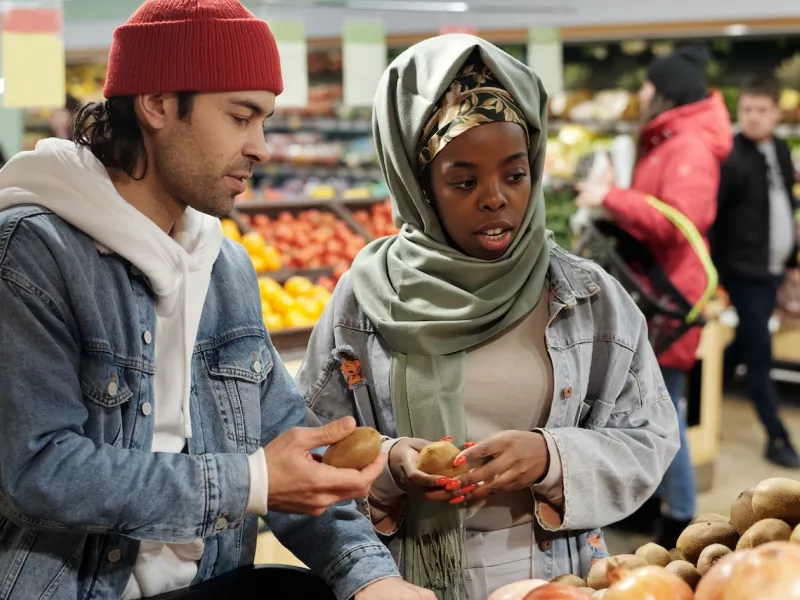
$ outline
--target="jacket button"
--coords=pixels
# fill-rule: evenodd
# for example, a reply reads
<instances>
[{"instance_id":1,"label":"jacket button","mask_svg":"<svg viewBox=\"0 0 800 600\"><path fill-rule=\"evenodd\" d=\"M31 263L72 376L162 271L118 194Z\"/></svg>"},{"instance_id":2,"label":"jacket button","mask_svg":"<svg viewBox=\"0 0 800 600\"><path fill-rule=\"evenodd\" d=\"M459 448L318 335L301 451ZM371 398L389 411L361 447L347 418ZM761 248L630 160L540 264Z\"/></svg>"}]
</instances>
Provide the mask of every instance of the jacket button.
<instances>
[{"instance_id":1,"label":"jacket button","mask_svg":"<svg viewBox=\"0 0 800 600\"><path fill-rule=\"evenodd\" d=\"M562 394L561 394L563 399L570 399L573 393L573 389L570 385L562 390Z\"/></svg>"},{"instance_id":2,"label":"jacket button","mask_svg":"<svg viewBox=\"0 0 800 600\"><path fill-rule=\"evenodd\" d=\"M152 406L149 402L145 402L141 407L141 411L144 416L149 416L152 412Z\"/></svg>"},{"instance_id":3,"label":"jacket button","mask_svg":"<svg viewBox=\"0 0 800 600\"><path fill-rule=\"evenodd\" d=\"M145 331L142 335L143 340L146 345L148 345L152 343L152 333L149 331Z\"/></svg>"},{"instance_id":4,"label":"jacket button","mask_svg":"<svg viewBox=\"0 0 800 600\"><path fill-rule=\"evenodd\" d=\"M112 381L109 384L107 390L108 395L113 397L117 395L118 390L118 386L115 380L112 377Z\"/></svg>"},{"instance_id":5,"label":"jacket button","mask_svg":"<svg viewBox=\"0 0 800 600\"><path fill-rule=\"evenodd\" d=\"M228 525L228 523L227 519L223 516L224 517L221 517L215 522L214 527L215 530L220 531L226 529Z\"/></svg>"},{"instance_id":6,"label":"jacket button","mask_svg":"<svg viewBox=\"0 0 800 600\"><path fill-rule=\"evenodd\" d=\"M121 551L118 549L113 549L108 553L107 557L110 563L117 563L121 558Z\"/></svg>"},{"instance_id":7,"label":"jacket button","mask_svg":"<svg viewBox=\"0 0 800 600\"><path fill-rule=\"evenodd\" d=\"M255 360L253 363L253 370L256 374L261 373L262 369L262 364L259 360Z\"/></svg>"},{"instance_id":8,"label":"jacket button","mask_svg":"<svg viewBox=\"0 0 800 600\"><path fill-rule=\"evenodd\" d=\"M548 540L544 541L540 544L540 549L545 552L549 551L552 547L552 541Z\"/></svg>"}]
</instances>

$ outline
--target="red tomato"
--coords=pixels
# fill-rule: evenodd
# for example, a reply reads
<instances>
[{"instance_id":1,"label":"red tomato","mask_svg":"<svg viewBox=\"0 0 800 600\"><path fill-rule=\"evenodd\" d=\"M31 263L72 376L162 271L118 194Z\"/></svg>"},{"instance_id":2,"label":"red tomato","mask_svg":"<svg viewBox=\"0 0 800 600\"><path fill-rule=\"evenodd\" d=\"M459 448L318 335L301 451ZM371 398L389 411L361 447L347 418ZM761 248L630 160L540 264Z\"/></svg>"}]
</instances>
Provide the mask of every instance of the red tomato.
<instances>
[{"instance_id":1,"label":"red tomato","mask_svg":"<svg viewBox=\"0 0 800 600\"><path fill-rule=\"evenodd\" d=\"M271 222L268 216L263 214L257 214L252 218L252 222L255 227L262 228L268 228Z\"/></svg>"}]
</instances>

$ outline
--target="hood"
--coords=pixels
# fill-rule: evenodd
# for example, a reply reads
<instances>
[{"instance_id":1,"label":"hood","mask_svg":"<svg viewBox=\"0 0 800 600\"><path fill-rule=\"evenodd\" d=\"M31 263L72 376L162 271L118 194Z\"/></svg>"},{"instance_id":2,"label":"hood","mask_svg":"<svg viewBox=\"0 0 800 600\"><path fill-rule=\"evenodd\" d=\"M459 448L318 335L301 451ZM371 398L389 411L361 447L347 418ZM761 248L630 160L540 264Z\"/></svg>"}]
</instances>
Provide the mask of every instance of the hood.
<instances>
[{"instance_id":1,"label":"hood","mask_svg":"<svg viewBox=\"0 0 800 600\"><path fill-rule=\"evenodd\" d=\"M479 49L482 60L519 106L527 122L530 136L530 157L532 188L530 205L520 233L529 229L544 230L544 210L541 186L546 144L547 95L541 82L529 68L492 44L480 38L463 34L448 34L424 40L404 52L391 63L380 80L374 101L373 128L380 166L391 193L395 224L424 234L445 248L447 242L432 206L425 201L419 182L418 147L424 128L436 109L436 105L474 50ZM510 254L521 240L517 239L509 251Z\"/></svg>"},{"instance_id":2,"label":"hood","mask_svg":"<svg viewBox=\"0 0 800 600\"><path fill-rule=\"evenodd\" d=\"M38 143L34 151L21 153L12 158L0 172L0 210L18 205L31 204L46 208L93 239L100 253L117 253L145 274L158 299L158 307L165 307L180 334L182 345L171 344L168 368L183 372L182 403L185 437L192 437L189 413L191 359L210 274L221 248L222 234L219 220L189 208L175 225L171 237L118 194L105 168L89 149L65 140L47 139Z\"/></svg>"},{"instance_id":3,"label":"hood","mask_svg":"<svg viewBox=\"0 0 800 600\"><path fill-rule=\"evenodd\" d=\"M641 143L644 151L648 151L666 138L687 132L701 139L721 162L725 160L733 148L733 132L730 117L721 94L714 91L709 97L701 101L671 109L663 113L645 125L642 130L641 137Z\"/></svg>"}]
</instances>

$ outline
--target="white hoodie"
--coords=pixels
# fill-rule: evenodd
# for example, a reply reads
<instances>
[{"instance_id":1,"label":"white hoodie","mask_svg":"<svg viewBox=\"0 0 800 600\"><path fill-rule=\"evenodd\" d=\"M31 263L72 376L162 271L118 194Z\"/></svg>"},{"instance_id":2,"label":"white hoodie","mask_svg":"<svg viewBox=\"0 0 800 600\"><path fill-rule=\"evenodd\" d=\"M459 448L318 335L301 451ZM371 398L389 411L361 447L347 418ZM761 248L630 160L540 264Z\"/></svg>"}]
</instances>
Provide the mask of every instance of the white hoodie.
<instances>
[{"instance_id":1,"label":"white hoodie","mask_svg":"<svg viewBox=\"0 0 800 600\"><path fill-rule=\"evenodd\" d=\"M0 172L0 210L16 205L31 204L42 206L94 239L99 252L119 254L145 275L157 297L155 333L141 332L145 339L154 339L155 370L153 407L154 429L153 452L181 452L192 433L190 413L191 359L212 269L221 248L222 234L219 220L189 208L168 235L118 194L105 168L89 149L65 140L47 139L38 143L35 151L17 154ZM124 600L155 595L190 585L197 573L197 561L202 557L204 543L200 538L187 544L166 544L143 541ZM267 474L264 454L261 450L249 458L251 482L248 512L262 514L267 511Z\"/></svg>"}]
</instances>

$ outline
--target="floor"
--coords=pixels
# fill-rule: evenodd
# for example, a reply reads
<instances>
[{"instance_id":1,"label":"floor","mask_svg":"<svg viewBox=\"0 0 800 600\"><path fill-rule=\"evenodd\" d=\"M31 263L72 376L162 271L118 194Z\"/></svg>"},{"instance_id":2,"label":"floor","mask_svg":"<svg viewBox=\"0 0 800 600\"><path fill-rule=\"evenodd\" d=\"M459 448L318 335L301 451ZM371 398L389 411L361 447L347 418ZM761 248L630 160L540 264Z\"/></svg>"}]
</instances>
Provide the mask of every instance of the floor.
<instances>
[{"instance_id":1,"label":"floor","mask_svg":"<svg viewBox=\"0 0 800 600\"><path fill-rule=\"evenodd\" d=\"M759 422L749 402L735 394L731 394L725 399L721 431L720 452L715 465L714 486L710 491L700 494L698 498L698 514L707 513L728 514L731 504L741 491L768 477L785 476L800 478L800 473L774 466L762 459L765 438ZM800 446L800 386L780 386L781 396L785 403L783 414L786 424L796 443ZM261 535L257 557L257 563L279 563L298 564L297 560L268 534ZM646 537L606 529L606 540L611 554L629 553L650 540ZM287 361L287 368L293 375L299 367L299 361Z\"/></svg>"}]
</instances>

